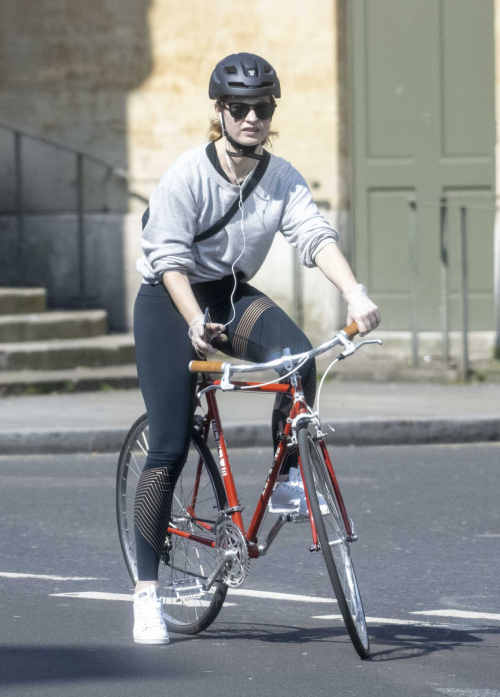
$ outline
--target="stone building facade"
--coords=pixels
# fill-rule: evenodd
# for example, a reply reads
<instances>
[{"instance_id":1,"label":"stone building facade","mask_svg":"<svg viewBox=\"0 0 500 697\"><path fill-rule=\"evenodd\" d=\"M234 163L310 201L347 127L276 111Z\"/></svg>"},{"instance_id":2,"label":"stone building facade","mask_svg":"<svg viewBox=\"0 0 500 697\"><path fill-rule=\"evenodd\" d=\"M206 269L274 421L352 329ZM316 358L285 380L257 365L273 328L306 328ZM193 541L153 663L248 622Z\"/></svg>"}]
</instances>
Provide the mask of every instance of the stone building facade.
<instances>
[{"instance_id":1,"label":"stone building facade","mask_svg":"<svg viewBox=\"0 0 500 697\"><path fill-rule=\"evenodd\" d=\"M140 278L135 269L135 260L140 254L140 217L148 197L163 172L180 153L204 141L213 106L208 99L207 87L211 69L222 56L238 50L264 55L279 71L283 95L272 124L280 134L273 144L273 152L291 161L306 178L324 215L341 231L343 247L350 253L349 220L352 160L349 67L349 0L287 0L232 2L196 0L182 5L171 0L4 0L0 7L0 124L59 143L96 157L98 161L84 160L85 252L85 282L88 294L109 310L112 329L124 331L131 328L131 309ZM66 299L77 296L77 239L75 155L35 140L22 139L24 238L21 266L11 263L16 240L16 211L15 142L11 131L0 128L0 282L47 285L53 306L64 306ZM306 329L316 341L344 322L344 311L337 292L323 279L318 269L300 270ZM291 251L279 236L255 283L293 313L292 288L298 272ZM500 35L499 10L496 6L496 46ZM496 80L500 73L497 49Z\"/></svg>"}]
</instances>

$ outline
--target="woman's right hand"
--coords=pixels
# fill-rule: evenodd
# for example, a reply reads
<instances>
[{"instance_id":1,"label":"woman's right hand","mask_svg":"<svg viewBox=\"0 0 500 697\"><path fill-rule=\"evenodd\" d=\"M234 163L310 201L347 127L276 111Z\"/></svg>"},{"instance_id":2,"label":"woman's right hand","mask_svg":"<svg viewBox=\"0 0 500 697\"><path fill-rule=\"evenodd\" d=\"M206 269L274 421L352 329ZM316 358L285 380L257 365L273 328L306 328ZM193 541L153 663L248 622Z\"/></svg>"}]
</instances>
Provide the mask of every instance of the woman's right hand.
<instances>
[{"instance_id":1,"label":"woman's right hand","mask_svg":"<svg viewBox=\"0 0 500 697\"><path fill-rule=\"evenodd\" d=\"M203 354L204 356L213 355L218 351L210 343L213 339L224 331L225 326L221 324L212 322L205 324L204 319L204 314L199 314L191 322L189 326L188 334L194 347L198 354Z\"/></svg>"},{"instance_id":2,"label":"woman's right hand","mask_svg":"<svg viewBox=\"0 0 500 697\"><path fill-rule=\"evenodd\" d=\"M348 308L347 325L354 321L358 324L359 330L359 335L363 337L378 326L380 322L380 312L378 308L369 298L366 289L361 283L354 287L343 294L343 298L347 302Z\"/></svg>"}]
</instances>

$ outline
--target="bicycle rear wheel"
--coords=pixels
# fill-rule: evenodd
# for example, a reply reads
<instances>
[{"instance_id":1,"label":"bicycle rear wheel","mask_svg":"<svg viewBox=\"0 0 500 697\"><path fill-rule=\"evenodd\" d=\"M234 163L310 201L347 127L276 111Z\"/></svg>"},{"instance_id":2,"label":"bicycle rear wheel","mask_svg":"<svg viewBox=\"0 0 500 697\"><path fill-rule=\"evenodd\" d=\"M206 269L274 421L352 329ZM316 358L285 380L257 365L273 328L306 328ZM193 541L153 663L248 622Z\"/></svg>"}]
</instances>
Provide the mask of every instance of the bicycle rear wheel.
<instances>
[{"instance_id":1,"label":"bicycle rear wheel","mask_svg":"<svg viewBox=\"0 0 500 697\"><path fill-rule=\"evenodd\" d=\"M213 548L173 533L166 536L159 568L160 595L163 605L165 621L170 631L187 634L195 634L204 630L212 623L219 613L227 593L227 585L217 580L202 598L179 598L175 591L175 585L179 588L182 584L208 578L217 564L219 558ZM219 511L226 507L226 495L219 470L202 436L195 426L191 436L191 445L186 463L175 484L170 525L180 531L194 533L210 539L215 537L208 523L202 523L198 519L215 522ZM145 413L132 426L126 438L120 454L118 463L116 497L118 530L123 554L132 582L137 582L137 563L135 550L134 517L134 504L137 485L147 457L149 437L148 419Z\"/></svg>"},{"instance_id":2,"label":"bicycle rear wheel","mask_svg":"<svg viewBox=\"0 0 500 697\"><path fill-rule=\"evenodd\" d=\"M340 611L354 647L361 658L367 658L369 654L369 642L363 606L354 568L350 553L350 546L339 503L323 454L307 429L307 424L298 431L298 443L305 484L311 508L312 516L316 526L320 545ZM321 494L327 505L329 511L325 514L321 513L317 494Z\"/></svg>"}]
</instances>

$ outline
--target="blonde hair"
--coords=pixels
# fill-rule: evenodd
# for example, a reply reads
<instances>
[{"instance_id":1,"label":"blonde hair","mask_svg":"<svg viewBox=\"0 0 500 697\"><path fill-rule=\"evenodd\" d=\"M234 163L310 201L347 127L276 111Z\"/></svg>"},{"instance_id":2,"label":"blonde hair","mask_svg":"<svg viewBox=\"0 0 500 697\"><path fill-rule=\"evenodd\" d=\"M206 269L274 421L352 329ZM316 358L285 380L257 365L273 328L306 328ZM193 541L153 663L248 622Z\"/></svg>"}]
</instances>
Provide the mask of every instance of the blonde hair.
<instances>
[{"instance_id":1,"label":"blonde hair","mask_svg":"<svg viewBox=\"0 0 500 697\"><path fill-rule=\"evenodd\" d=\"M220 140L223 136L222 130L222 126L219 118L211 117L209 120L209 127L207 133L207 137L209 141L216 141ZM274 138L279 136L279 132L275 130L270 130L265 140L261 143L262 147L268 145L272 147L272 143L270 139Z\"/></svg>"}]
</instances>

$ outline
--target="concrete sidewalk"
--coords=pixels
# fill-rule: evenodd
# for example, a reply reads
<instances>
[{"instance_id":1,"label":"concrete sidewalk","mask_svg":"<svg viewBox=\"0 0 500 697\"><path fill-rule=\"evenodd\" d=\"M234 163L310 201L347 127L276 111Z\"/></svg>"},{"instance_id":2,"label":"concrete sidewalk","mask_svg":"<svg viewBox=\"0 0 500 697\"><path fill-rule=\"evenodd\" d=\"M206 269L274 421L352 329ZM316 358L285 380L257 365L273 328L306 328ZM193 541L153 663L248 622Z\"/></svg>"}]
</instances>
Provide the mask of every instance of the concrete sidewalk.
<instances>
[{"instance_id":1,"label":"concrete sidewalk","mask_svg":"<svg viewBox=\"0 0 500 697\"><path fill-rule=\"evenodd\" d=\"M321 405L322 419L336 429L328 438L331 444L350 445L493 441L500 440L500 385L490 384L452 385L391 384L330 382L323 387ZM106 392L7 397L0 398L0 453L5 454L84 452L118 452L130 426L145 409L140 390L117 390ZM273 395L231 394L217 394L229 447L270 446L270 418L273 401Z\"/></svg>"}]
</instances>

